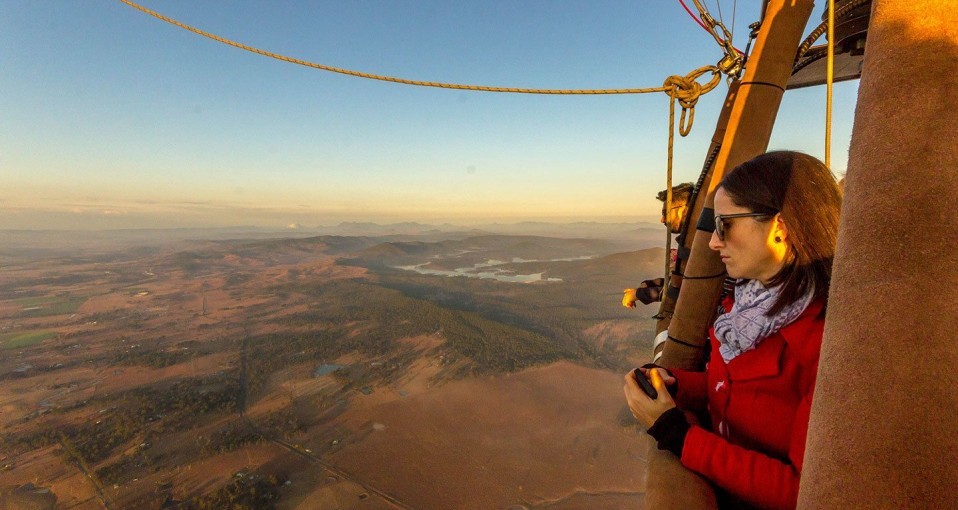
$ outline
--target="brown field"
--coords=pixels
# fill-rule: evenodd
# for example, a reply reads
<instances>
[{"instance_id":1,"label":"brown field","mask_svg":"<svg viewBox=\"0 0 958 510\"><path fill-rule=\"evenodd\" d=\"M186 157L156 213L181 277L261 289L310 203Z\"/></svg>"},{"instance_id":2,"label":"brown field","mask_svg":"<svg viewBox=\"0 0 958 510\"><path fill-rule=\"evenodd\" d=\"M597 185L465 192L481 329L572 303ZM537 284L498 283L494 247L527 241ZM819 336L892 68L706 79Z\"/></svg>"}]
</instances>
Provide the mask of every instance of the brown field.
<instances>
[{"instance_id":1,"label":"brown field","mask_svg":"<svg viewBox=\"0 0 958 510\"><path fill-rule=\"evenodd\" d=\"M0 335L46 331L56 333L35 345L0 350L0 435L14 445L0 450L0 508L13 501L10 490L30 483L57 496L56 509L155 508L211 494L229 484L269 481L277 495L270 509L511 509L643 508L645 437L627 419L620 372L568 361L551 362L511 373L449 377L470 367L468 359L451 352L444 331L391 339L389 354L352 350L319 360L306 352L283 352L283 367L266 374L253 393L245 396L246 372L244 339L316 333L314 325L295 320L320 306L327 297L295 290L309 282L377 281L365 268L337 264L337 257L300 245L255 252L214 243L198 243L185 252L158 249L149 255L8 261L0 275ZM222 390L220 380L237 385L242 409L222 408L184 414L174 410L146 414L131 432L116 425L122 440L100 454L70 454L71 446L86 452L98 425L117 422L138 393L159 396L179 384L195 384L200 396ZM645 331L624 321L606 320L582 330L583 340L638 363L645 360L625 340ZM340 322L342 341L361 338L375 328L367 319ZM208 449L227 429L259 438L221 451ZM324 362L349 369L315 377L312 372ZM50 436L36 445L16 441L44 431Z\"/></svg>"},{"instance_id":2,"label":"brown field","mask_svg":"<svg viewBox=\"0 0 958 510\"><path fill-rule=\"evenodd\" d=\"M589 504L577 508L642 508L645 440L633 429L617 424L617 415L622 411L621 378L618 374L592 370L564 362L508 375L454 382L422 390L416 378L375 392L385 394L372 403L354 406L343 415L345 425L357 434L365 433L365 439L336 452L331 458L337 466L397 497L413 508L452 508L473 509L506 508L512 506L574 508L573 501L588 495ZM404 397L398 395L401 389L410 392Z\"/></svg>"}]
</instances>

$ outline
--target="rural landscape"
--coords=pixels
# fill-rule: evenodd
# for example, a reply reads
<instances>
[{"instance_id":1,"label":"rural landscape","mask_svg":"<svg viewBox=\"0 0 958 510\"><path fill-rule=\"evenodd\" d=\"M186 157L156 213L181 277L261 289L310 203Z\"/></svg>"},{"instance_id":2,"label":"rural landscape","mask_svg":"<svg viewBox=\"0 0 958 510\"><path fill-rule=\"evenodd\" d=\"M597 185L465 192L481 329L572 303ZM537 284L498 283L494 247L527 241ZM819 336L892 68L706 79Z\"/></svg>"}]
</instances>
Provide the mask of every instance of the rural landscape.
<instances>
[{"instance_id":1,"label":"rural landscape","mask_svg":"<svg viewBox=\"0 0 958 510\"><path fill-rule=\"evenodd\" d=\"M632 225L619 230L590 226L490 230L349 225L331 232L182 232L72 233L8 231L0 255L0 499L3 508L491 509L643 508L645 439L623 403L622 373L649 359L656 306L628 310L619 304L622 289L662 273L661 227Z\"/></svg>"}]
</instances>

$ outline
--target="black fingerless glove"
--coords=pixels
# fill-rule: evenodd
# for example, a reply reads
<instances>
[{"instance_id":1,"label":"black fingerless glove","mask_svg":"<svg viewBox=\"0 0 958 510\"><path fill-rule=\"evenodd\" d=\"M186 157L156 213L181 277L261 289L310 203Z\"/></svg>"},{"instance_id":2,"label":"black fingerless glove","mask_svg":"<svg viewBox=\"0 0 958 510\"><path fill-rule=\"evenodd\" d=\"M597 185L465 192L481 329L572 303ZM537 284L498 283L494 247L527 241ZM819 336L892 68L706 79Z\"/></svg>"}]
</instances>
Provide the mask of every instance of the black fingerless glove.
<instances>
[{"instance_id":1,"label":"black fingerless glove","mask_svg":"<svg viewBox=\"0 0 958 510\"><path fill-rule=\"evenodd\" d=\"M636 290L636 298L644 304L649 304L663 300L662 299L662 293L665 282L663 277L650 280L646 280L641 283L646 286L639 286Z\"/></svg>"},{"instance_id":2,"label":"black fingerless glove","mask_svg":"<svg viewBox=\"0 0 958 510\"><path fill-rule=\"evenodd\" d=\"M684 412L678 408L672 408L661 415L647 432L650 435L656 440L658 449L670 451L680 458L687 433L691 426L688 422Z\"/></svg>"}]
</instances>

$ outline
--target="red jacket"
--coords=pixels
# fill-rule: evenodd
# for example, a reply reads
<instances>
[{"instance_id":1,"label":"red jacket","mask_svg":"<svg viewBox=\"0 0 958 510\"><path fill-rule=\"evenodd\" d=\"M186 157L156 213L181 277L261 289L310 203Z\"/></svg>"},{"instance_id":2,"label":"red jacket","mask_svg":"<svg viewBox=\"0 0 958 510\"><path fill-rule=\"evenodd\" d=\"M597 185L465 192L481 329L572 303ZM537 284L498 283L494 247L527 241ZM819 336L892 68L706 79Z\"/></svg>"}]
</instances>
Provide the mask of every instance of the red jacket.
<instances>
[{"instance_id":1,"label":"red jacket","mask_svg":"<svg viewBox=\"0 0 958 510\"><path fill-rule=\"evenodd\" d=\"M800 474L803 461L810 408L815 384L825 318L819 316L824 302L819 300L811 303L795 321L765 339L754 349L739 355L726 364L719 352L714 330L710 330L711 357L704 373L671 369L678 382L677 405L687 410L707 411L711 419L711 430L693 425L684 439L681 460L683 465L700 474L742 501L761 508L792 509L796 508ZM731 299L725 302L726 310L731 309Z\"/></svg>"}]
</instances>

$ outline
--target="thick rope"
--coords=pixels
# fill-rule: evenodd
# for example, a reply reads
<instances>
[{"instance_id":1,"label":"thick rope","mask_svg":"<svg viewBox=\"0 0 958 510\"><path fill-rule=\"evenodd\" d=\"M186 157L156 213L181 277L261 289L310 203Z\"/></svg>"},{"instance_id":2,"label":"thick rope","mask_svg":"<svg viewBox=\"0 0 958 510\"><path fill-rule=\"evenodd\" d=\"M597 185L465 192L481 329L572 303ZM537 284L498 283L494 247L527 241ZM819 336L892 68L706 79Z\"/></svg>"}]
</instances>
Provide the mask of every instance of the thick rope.
<instances>
[{"instance_id":1,"label":"thick rope","mask_svg":"<svg viewBox=\"0 0 958 510\"><path fill-rule=\"evenodd\" d=\"M564 95L638 94L646 93L665 92L674 100L679 101L683 108L680 120L680 131L683 137L690 132L694 119L694 107L699 96L713 90L719 81L721 70L713 65L701 67L684 76L669 76L661 87L618 89L540 89L509 87L498 87L414 80L374 74L334 67L307 61L263 50L227 39L180 22L139 5L130 0L119 1L144 13L178 27L218 42L267 57L316 69L357 77L410 85L462 90L484 91L489 92ZM713 73L710 81L704 84L697 83L697 79L708 72Z\"/></svg>"},{"instance_id":2,"label":"thick rope","mask_svg":"<svg viewBox=\"0 0 958 510\"><path fill-rule=\"evenodd\" d=\"M713 90L719 83L721 74L718 68L714 66L703 66L693 71L684 77L676 75L668 77L662 85L673 100L678 102L683 108L680 119L679 126L680 133L683 137L688 135L694 121L694 108L697 101L700 96ZM711 72L712 76L709 82L701 84L696 80L707 72ZM685 118L688 112L688 119Z\"/></svg>"},{"instance_id":3,"label":"thick rope","mask_svg":"<svg viewBox=\"0 0 958 510\"><path fill-rule=\"evenodd\" d=\"M701 95L714 89L719 83L721 74L718 68L714 66L704 66L690 73L686 77L671 76L666 79L663 86L669 88L668 92L671 98L669 105L669 127L667 157L666 215L665 220L666 231L665 274L664 278L667 283L671 277L671 248L672 234L668 219L668 213L671 212L672 204L673 151L675 127L675 105L677 101L682 107L682 111L679 123L679 134L684 137L690 133L694 120L695 104ZM711 80L704 85L700 84L696 79L707 72L712 72ZM688 111L688 119L685 118Z\"/></svg>"},{"instance_id":4,"label":"thick rope","mask_svg":"<svg viewBox=\"0 0 958 510\"><path fill-rule=\"evenodd\" d=\"M411 85L449 89L509 93L564 95L600 95L623 94L637 94L661 92L669 92L669 87L630 88L622 89L544 89L485 86L414 80L362 72L329 66L299 59L263 50L221 37L175 20L139 5L130 0L119 0L119 1L144 13L178 27L202 36L227 45L274 59L330 72L368 79Z\"/></svg>"},{"instance_id":5,"label":"thick rope","mask_svg":"<svg viewBox=\"0 0 958 510\"><path fill-rule=\"evenodd\" d=\"M671 279L671 254L672 232L671 224L669 220L669 216L672 212L672 199L673 195L672 184L674 123L675 111L674 105L676 100L674 95L670 101L669 116L669 136L667 162L667 179L666 190L665 213L663 220L666 230L665 256L664 277L664 291L670 283ZM685 111L683 107L683 121Z\"/></svg>"}]
</instances>

